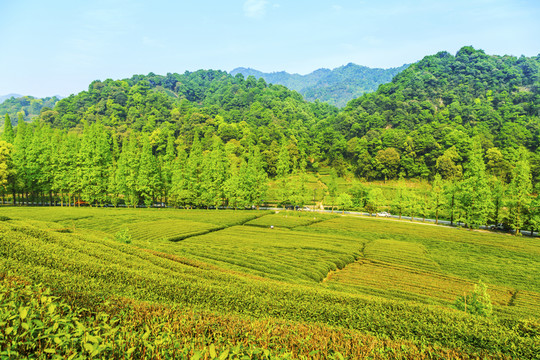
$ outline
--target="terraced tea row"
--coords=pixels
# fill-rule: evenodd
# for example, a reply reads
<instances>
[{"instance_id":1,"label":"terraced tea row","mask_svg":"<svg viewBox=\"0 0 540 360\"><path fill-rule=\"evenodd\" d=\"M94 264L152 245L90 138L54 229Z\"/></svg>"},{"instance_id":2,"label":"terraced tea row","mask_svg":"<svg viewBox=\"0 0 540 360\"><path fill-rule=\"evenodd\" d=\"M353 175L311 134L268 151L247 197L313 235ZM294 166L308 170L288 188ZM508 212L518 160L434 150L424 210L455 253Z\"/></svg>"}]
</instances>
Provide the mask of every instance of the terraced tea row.
<instances>
[{"instance_id":1,"label":"terraced tea row","mask_svg":"<svg viewBox=\"0 0 540 360\"><path fill-rule=\"evenodd\" d=\"M295 229L317 234L330 234L360 238L374 246L382 240L400 241L394 246L371 248L379 254L374 259L393 261L423 270L438 268L440 273L476 282L481 279L490 284L540 293L540 279L537 275L540 268L540 243L538 238L514 237L483 231L472 231L440 226L415 224L404 221L347 217L341 217ZM416 260L411 257L411 252L416 246L418 250ZM404 243L410 243L408 250L404 248ZM404 261L400 260L402 256L408 259ZM369 244L365 248L369 254ZM391 254L394 248L396 254Z\"/></svg>"},{"instance_id":2,"label":"terraced tea row","mask_svg":"<svg viewBox=\"0 0 540 360\"><path fill-rule=\"evenodd\" d=\"M258 226L260 227L287 228L291 229L300 226L304 226L323 221L337 217L335 215L313 212L289 211L276 211L274 214L266 215L250 221L246 225Z\"/></svg>"},{"instance_id":3,"label":"terraced tea row","mask_svg":"<svg viewBox=\"0 0 540 360\"><path fill-rule=\"evenodd\" d=\"M285 321L290 329L319 326L328 343L347 330L354 339L358 335L375 335L394 350L396 342L410 349L429 346L436 354L461 354L456 356L529 358L540 351L538 337L538 279L528 279L539 267L538 260L525 253L536 251L539 243L494 235L494 248L501 249L496 263L476 264L461 273L455 270L461 262L458 256L476 258L484 250L488 259L495 258L496 251L489 247L486 234L373 219L337 217L289 229L276 227L272 229L253 226L229 226L236 221L244 222L259 216L274 216L263 212L242 213L211 211L198 222L186 211L169 212L137 210L116 213L136 221L122 224L118 218L112 220L136 235L130 245L113 240L110 224L99 223L100 230L87 230L80 224L105 222L110 209L71 209L71 213L50 214L40 222L35 214L26 224L21 212L7 215L14 220L0 221L0 274L10 273L47 286L79 306L90 308L107 300L134 301L135 307L141 300L176 310L164 310L156 321L170 327L169 321L189 311L196 318L208 313L235 323L267 320L274 324ZM508 269L511 274L498 280L508 283L520 272L526 276L519 284L530 284L526 289L488 282L499 318L481 318L452 309L453 298L465 291L485 272L515 260L518 267ZM167 223L178 229L193 223L208 231L223 226L221 230L172 243ZM78 221L78 225L66 232L57 232L70 221ZM214 213L222 213L224 224L209 221ZM292 342L284 347L290 350L294 346L293 333L282 334ZM347 352L352 359L362 345L356 344ZM521 263L532 258L529 269L522 268ZM436 235L440 231L444 240L438 246ZM408 358L426 356L415 350ZM515 244L504 246L504 238L514 240ZM452 244L451 234L462 236ZM319 282L334 270L328 281ZM409 353L403 348L393 355ZM442 258L441 251L448 251L447 259ZM197 348L209 345L206 339ZM472 256L464 252L473 247ZM396 223L396 229L389 227L389 223ZM259 344L255 338L248 344Z\"/></svg>"},{"instance_id":4,"label":"terraced tea row","mask_svg":"<svg viewBox=\"0 0 540 360\"><path fill-rule=\"evenodd\" d=\"M248 226L236 226L218 232L190 238L185 240L173 247L167 246L159 249L187 257L191 257L236 270L280 280L292 282L304 281L315 282L321 281L329 271L342 268L347 264L353 262L360 254L363 243L358 239L325 235L317 235L301 232L279 229L265 229Z\"/></svg>"},{"instance_id":5,"label":"terraced tea row","mask_svg":"<svg viewBox=\"0 0 540 360\"><path fill-rule=\"evenodd\" d=\"M386 298L405 299L428 303L436 303L444 305L452 305L458 296L471 292L474 286L474 282L429 271L425 271L384 262L363 259L347 266L341 270L330 274L325 283L328 287L354 292L382 296ZM501 307L507 307L512 301L513 289L505 287L497 287L489 285L489 293L494 305ZM519 311L521 307L514 304L515 310Z\"/></svg>"}]
</instances>

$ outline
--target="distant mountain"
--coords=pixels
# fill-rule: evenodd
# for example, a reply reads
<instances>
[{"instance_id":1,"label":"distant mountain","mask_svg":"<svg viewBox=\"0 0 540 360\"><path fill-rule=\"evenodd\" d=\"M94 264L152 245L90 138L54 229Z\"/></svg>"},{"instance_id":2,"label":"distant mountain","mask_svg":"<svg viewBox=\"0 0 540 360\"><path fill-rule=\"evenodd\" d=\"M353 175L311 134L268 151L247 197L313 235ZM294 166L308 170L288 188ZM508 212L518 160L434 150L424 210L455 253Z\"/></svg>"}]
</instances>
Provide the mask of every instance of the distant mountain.
<instances>
[{"instance_id":1,"label":"distant mountain","mask_svg":"<svg viewBox=\"0 0 540 360\"><path fill-rule=\"evenodd\" d=\"M396 68L384 69L367 67L351 63L331 70L323 68L306 75L292 74L283 71L270 73L266 73L250 68L236 68L230 72L233 76L239 73L245 77L252 76L256 78L263 78L266 82L270 83L283 85L302 94L307 101L313 101L318 100L322 102L326 102L339 107L344 107L349 101L362 95L362 94L376 91L379 85L390 82L393 77L408 67L408 64Z\"/></svg>"},{"instance_id":2,"label":"distant mountain","mask_svg":"<svg viewBox=\"0 0 540 360\"><path fill-rule=\"evenodd\" d=\"M5 95L0 95L0 104L4 102L4 101L13 97L16 98L22 97L22 95L13 93Z\"/></svg>"}]
</instances>

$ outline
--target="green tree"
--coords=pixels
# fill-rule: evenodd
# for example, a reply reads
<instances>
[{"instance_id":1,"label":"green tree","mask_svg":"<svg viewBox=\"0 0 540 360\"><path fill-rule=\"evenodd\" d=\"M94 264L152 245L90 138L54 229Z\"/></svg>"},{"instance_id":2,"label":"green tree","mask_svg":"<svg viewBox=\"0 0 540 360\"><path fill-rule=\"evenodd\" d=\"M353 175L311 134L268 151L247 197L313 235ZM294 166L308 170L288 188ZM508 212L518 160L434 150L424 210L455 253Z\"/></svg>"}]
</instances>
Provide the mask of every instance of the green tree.
<instances>
[{"instance_id":1,"label":"green tree","mask_svg":"<svg viewBox=\"0 0 540 360\"><path fill-rule=\"evenodd\" d=\"M288 185L289 199L292 205L296 208L302 208L309 200L309 195L310 193L306 185L307 183L307 178L305 173L301 172L300 174L294 174L296 175L289 180Z\"/></svg>"},{"instance_id":2,"label":"green tree","mask_svg":"<svg viewBox=\"0 0 540 360\"><path fill-rule=\"evenodd\" d=\"M112 159L110 138L108 133L101 123L98 122L86 127L83 134L79 151L79 160L78 164L81 169L81 195L84 200L91 204L97 203L103 204L107 197L107 192L110 168Z\"/></svg>"},{"instance_id":3,"label":"green tree","mask_svg":"<svg viewBox=\"0 0 540 360\"><path fill-rule=\"evenodd\" d=\"M369 190L365 185L361 184L356 184L349 191L352 197L353 205L354 209L360 209L365 207L368 195Z\"/></svg>"},{"instance_id":4,"label":"green tree","mask_svg":"<svg viewBox=\"0 0 540 360\"><path fill-rule=\"evenodd\" d=\"M511 172L511 167L508 161L505 160L502 153L499 149L494 147L487 150L486 153L486 172L504 180Z\"/></svg>"},{"instance_id":5,"label":"green tree","mask_svg":"<svg viewBox=\"0 0 540 360\"><path fill-rule=\"evenodd\" d=\"M186 172L187 154L184 149L178 150L178 154L173 163L172 170L172 183L170 193L169 193L171 205L176 207L185 206L187 205L189 200L192 196L189 194L189 190L187 182Z\"/></svg>"},{"instance_id":6,"label":"green tree","mask_svg":"<svg viewBox=\"0 0 540 360\"><path fill-rule=\"evenodd\" d=\"M398 172L400 164L400 154L395 148L391 147L386 149L377 151L376 160L378 164L378 169L384 180L391 179L395 178Z\"/></svg>"},{"instance_id":7,"label":"green tree","mask_svg":"<svg viewBox=\"0 0 540 360\"><path fill-rule=\"evenodd\" d=\"M444 195L444 186L443 181L441 175L437 173L434 178L432 184L432 188L430 194L430 201L431 207L435 213L435 223L438 224L439 216L440 213L443 209L446 204L446 198Z\"/></svg>"},{"instance_id":8,"label":"green tree","mask_svg":"<svg viewBox=\"0 0 540 360\"><path fill-rule=\"evenodd\" d=\"M372 188L369 192L366 204L366 209L370 214L377 213L384 204L386 200L381 188L375 187L377 188Z\"/></svg>"},{"instance_id":9,"label":"green tree","mask_svg":"<svg viewBox=\"0 0 540 360\"><path fill-rule=\"evenodd\" d=\"M276 174L278 178L284 178L290 171L290 157L289 153L288 144L285 140L282 144L278 157L278 159L276 169Z\"/></svg>"},{"instance_id":10,"label":"green tree","mask_svg":"<svg viewBox=\"0 0 540 360\"><path fill-rule=\"evenodd\" d=\"M5 117L4 126L4 130L2 136L2 140L6 141L8 143L13 144L15 136L14 133L12 125L11 120L8 114L6 112Z\"/></svg>"},{"instance_id":11,"label":"green tree","mask_svg":"<svg viewBox=\"0 0 540 360\"><path fill-rule=\"evenodd\" d=\"M414 221L414 219L421 209L421 202L424 200L420 198L416 192L412 191L410 191L406 199L405 207L408 214L411 218L411 221Z\"/></svg>"},{"instance_id":12,"label":"green tree","mask_svg":"<svg viewBox=\"0 0 540 360\"><path fill-rule=\"evenodd\" d=\"M139 194L137 190L137 183L139 164L139 159L138 142L133 132L128 139L124 139L122 146L122 148L118 162L116 179L119 192L123 197L125 204L129 206L136 207L139 203Z\"/></svg>"},{"instance_id":13,"label":"green tree","mask_svg":"<svg viewBox=\"0 0 540 360\"><path fill-rule=\"evenodd\" d=\"M458 213L459 207L459 201L460 181L454 180L448 180L443 185L443 192L449 213L450 217L450 225L452 226L457 218L456 214Z\"/></svg>"},{"instance_id":14,"label":"green tree","mask_svg":"<svg viewBox=\"0 0 540 360\"><path fill-rule=\"evenodd\" d=\"M26 201L28 201L28 194L30 187L30 182L28 158L28 151L33 133L26 123L25 122L18 124L14 145L13 161L15 165L17 173L17 178L15 184L11 187L14 199L18 191L20 194L19 203L23 202L26 195Z\"/></svg>"},{"instance_id":15,"label":"green tree","mask_svg":"<svg viewBox=\"0 0 540 360\"><path fill-rule=\"evenodd\" d=\"M494 224L498 224L502 222L503 215L502 212L505 207L506 189L505 183L499 178L495 176L492 176L489 181L492 195L493 208L491 222Z\"/></svg>"},{"instance_id":16,"label":"green tree","mask_svg":"<svg viewBox=\"0 0 540 360\"><path fill-rule=\"evenodd\" d=\"M142 146L139 156L139 166L136 181L136 190L139 195L147 207L151 206L155 200L162 182L161 180L157 163L152 151L148 136L143 135Z\"/></svg>"},{"instance_id":17,"label":"green tree","mask_svg":"<svg viewBox=\"0 0 540 360\"><path fill-rule=\"evenodd\" d=\"M345 210L349 210L353 205L352 196L347 193L340 193L337 199L337 203L338 205L341 209L343 214Z\"/></svg>"},{"instance_id":18,"label":"green tree","mask_svg":"<svg viewBox=\"0 0 540 360\"><path fill-rule=\"evenodd\" d=\"M165 153L160 159L161 167L162 188L164 193L165 201L167 204L170 192L173 185L173 173L175 158L176 158L175 141L174 137L170 134L167 139L167 143Z\"/></svg>"},{"instance_id":19,"label":"green tree","mask_svg":"<svg viewBox=\"0 0 540 360\"><path fill-rule=\"evenodd\" d=\"M403 212L406 208L406 204L407 204L410 191L408 189L405 185L404 179L400 179L397 186L396 190L396 194L394 198L392 203L393 207L397 210L400 221L401 220Z\"/></svg>"},{"instance_id":20,"label":"green tree","mask_svg":"<svg viewBox=\"0 0 540 360\"><path fill-rule=\"evenodd\" d=\"M516 235L520 235L520 231L524 224L526 218L526 214L529 210L531 199L532 185L530 168L525 151L522 150L519 161L516 164L512 172L512 179L508 187L508 192L509 194L507 203L509 208L509 225L514 229Z\"/></svg>"},{"instance_id":21,"label":"green tree","mask_svg":"<svg viewBox=\"0 0 540 360\"><path fill-rule=\"evenodd\" d=\"M490 210L492 206L491 197L491 190L489 186L485 172L485 165L483 160L481 144L477 137L473 142L473 147L470 154L469 159L465 173L463 182L461 183L459 195L461 215L464 223L470 228L476 225L485 225L489 217Z\"/></svg>"},{"instance_id":22,"label":"green tree","mask_svg":"<svg viewBox=\"0 0 540 360\"><path fill-rule=\"evenodd\" d=\"M266 195L267 189L268 188L267 183L268 180L266 172L264 171L261 153L257 147L253 147L253 148L249 155L247 173L247 180L249 192L249 197L251 205L258 207L262 204Z\"/></svg>"},{"instance_id":23,"label":"green tree","mask_svg":"<svg viewBox=\"0 0 540 360\"><path fill-rule=\"evenodd\" d=\"M330 198L331 207L333 213L338 191L338 182L337 184L338 177L337 173L335 169L331 169L330 172L330 177L327 186L328 190L328 194Z\"/></svg>"},{"instance_id":24,"label":"green tree","mask_svg":"<svg viewBox=\"0 0 540 360\"><path fill-rule=\"evenodd\" d=\"M203 149L198 135L195 135L186 163L184 174L184 183L186 187L184 192L184 196L188 196L183 200L192 207L202 205L201 201L202 183L201 176L203 157Z\"/></svg>"},{"instance_id":25,"label":"green tree","mask_svg":"<svg viewBox=\"0 0 540 360\"><path fill-rule=\"evenodd\" d=\"M213 206L217 209L222 203L225 197L225 191L224 186L227 179L230 166L229 166L222 140L219 137L215 136L213 140L213 147L211 151L204 154L201 166L201 198L203 204L207 206Z\"/></svg>"},{"instance_id":26,"label":"green tree","mask_svg":"<svg viewBox=\"0 0 540 360\"><path fill-rule=\"evenodd\" d=\"M455 146L453 146L446 150L437 160L435 170L443 177L441 178L450 180L454 179L458 179L462 177L462 169L461 165L457 165L456 162L461 159L461 158Z\"/></svg>"},{"instance_id":27,"label":"green tree","mask_svg":"<svg viewBox=\"0 0 540 360\"><path fill-rule=\"evenodd\" d=\"M72 195L76 188L75 184L77 183L77 168L79 165L77 162L77 157L79 150L79 138L74 134L69 134L63 133L58 136L57 144L52 161L53 163L53 183L52 190L59 195L62 207L65 202L70 206L72 202Z\"/></svg>"},{"instance_id":28,"label":"green tree","mask_svg":"<svg viewBox=\"0 0 540 360\"><path fill-rule=\"evenodd\" d=\"M0 141L0 189L2 189L2 192L7 191L8 185L14 181L15 174L15 170L13 162L13 146L9 143L5 141Z\"/></svg>"},{"instance_id":29,"label":"green tree","mask_svg":"<svg viewBox=\"0 0 540 360\"><path fill-rule=\"evenodd\" d=\"M469 295L465 294L466 295L458 297L455 303L456 308L463 311L471 314L484 316L489 317L492 313L492 305L491 301L490 296L487 292L487 285L480 281L476 284L475 284L473 292Z\"/></svg>"}]
</instances>

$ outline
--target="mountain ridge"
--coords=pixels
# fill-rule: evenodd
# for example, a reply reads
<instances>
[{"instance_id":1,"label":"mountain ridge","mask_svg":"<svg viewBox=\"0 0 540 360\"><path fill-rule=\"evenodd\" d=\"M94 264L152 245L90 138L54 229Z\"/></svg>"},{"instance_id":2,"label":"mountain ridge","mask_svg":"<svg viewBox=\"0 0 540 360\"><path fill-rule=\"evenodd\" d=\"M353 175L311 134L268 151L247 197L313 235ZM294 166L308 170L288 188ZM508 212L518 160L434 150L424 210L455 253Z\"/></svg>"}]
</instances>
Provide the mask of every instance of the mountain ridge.
<instances>
[{"instance_id":1,"label":"mountain ridge","mask_svg":"<svg viewBox=\"0 0 540 360\"><path fill-rule=\"evenodd\" d=\"M13 93L9 93L11 94L1 95L0 96L0 104L4 102L4 101L13 97L14 98L18 98L24 96L19 94Z\"/></svg>"},{"instance_id":2,"label":"mountain ridge","mask_svg":"<svg viewBox=\"0 0 540 360\"><path fill-rule=\"evenodd\" d=\"M234 76L241 74L246 77L251 76L258 78L262 78L267 82L282 85L303 95L306 100L312 102L318 100L339 107L344 107L349 101L358 97L364 94L376 91L379 85L390 82L393 77L408 67L411 64L405 64L399 67L385 69L379 68L370 68L365 66L352 63L347 64L333 69L323 68L315 70L309 74L303 75L282 71L267 73L251 68L239 67L232 70L230 74Z\"/></svg>"}]
</instances>

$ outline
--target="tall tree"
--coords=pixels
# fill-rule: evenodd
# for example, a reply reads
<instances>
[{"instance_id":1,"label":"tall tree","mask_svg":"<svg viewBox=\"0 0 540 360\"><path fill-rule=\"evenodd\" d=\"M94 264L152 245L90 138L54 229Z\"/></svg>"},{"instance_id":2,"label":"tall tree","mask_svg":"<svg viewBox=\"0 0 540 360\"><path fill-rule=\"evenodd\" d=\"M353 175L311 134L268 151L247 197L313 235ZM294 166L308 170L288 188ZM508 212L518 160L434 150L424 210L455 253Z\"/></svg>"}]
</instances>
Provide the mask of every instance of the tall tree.
<instances>
[{"instance_id":1,"label":"tall tree","mask_svg":"<svg viewBox=\"0 0 540 360\"><path fill-rule=\"evenodd\" d=\"M386 199L382 191L383 190L378 187L374 188L373 188L369 191L367 200L366 205L366 209L370 214L377 213L384 204L386 200Z\"/></svg>"},{"instance_id":2,"label":"tall tree","mask_svg":"<svg viewBox=\"0 0 540 360\"><path fill-rule=\"evenodd\" d=\"M405 210L409 195L409 191L405 185L404 179L400 179L397 186L396 190L396 194L393 200L392 206L393 204L394 209L397 209L398 215L400 220L401 220L404 209Z\"/></svg>"},{"instance_id":3,"label":"tall tree","mask_svg":"<svg viewBox=\"0 0 540 360\"><path fill-rule=\"evenodd\" d=\"M139 166L137 175L136 186L137 192L140 196L147 207L151 206L157 196L161 184L161 180L156 160L153 154L149 139L147 135L143 135L142 144L142 148L139 155Z\"/></svg>"},{"instance_id":4,"label":"tall tree","mask_svg":"<svg viewBox=\"0 0 540 360\"><path fill-rule=\"evenodd\" d=\"M133 132L128 139L124 139L120 156L118 161L117 174L117 180L120 194L122 194L126 205L136 207L139 202L139 194L137 190L137 183L139 164L139 159L138 142Z\"/></svg>"},{"instance_id":5,"label":"tall tree","mask_svg":"<svg viewBox=\"0 0 540 360\"><path fill-rule=\"evenodd\" d=\"M162 179L163 183L162 185L165 201L168 202L168 198L172 187L173 186L172 182L174 167L174 163L176 156L175 144L175 140L171 133L167 139L167 143L165 153L160 159Z\"/></svg>"},{"instance_id":6,"label":"tall tree","mask_svg":"<svg viewBox=\"0 0 540 360\"><path fill-rule=\"evenodd\" d=\"M3 193L8 190L8 184L14 182L15 170L12 157L13 153L13 146L9 143L4 141L0 141L0 188Z\"/></svg>"},{"instance_id":7,"label":"tall tree","mask_svg":"<svg viewBox=\"0 0 540 360\"><path fill-rule=\"evenodd\" d=\"M6 113L5 116L4 126L4 130L2 136L2 140L3 140L11 144L13 144L15 136L14 133L11 121L9 114Z\"/></svg>"},{"instance_id":8,"label":"tall tree","mask_svg":"<svg viewBox=\"0 0 540 360\"><path fill-rule=\"evenodd\" d=\"M509 197L508 196L509 216L509 225L515 230L515 234L519 236L525 220L525 215L528 211L531 203L531 199L532 185L530 167L525 153L522 149L519 160L516 164L512 172L512 179L508 187Z\"/></svg>"},{"instance_id":9,"label":"tall tree","mask_svg":"<svg viewBox=\"0 0 540 360\"><path fill-rule=\"evenodd\" d=\"M30 186L30 182L28 168L28 148L33 134L31 130L25 122L23 122L17 125L17 132L14 143L14 150L13 159L17 173L17 178L15 183L12 187L12 191L14 198L17 192L20 194L19 203L23 202L29 191Z\"/></svg>"},{"instance_id":10,"label":"tall tree","mask_svg":"<svg viewBox=\"0 0 540 360\"><path fill-rule=\"evenodd\" d=\"M263 167L262 157L257 146L253 146L249 154L247 173L246 174L249 191L250 205L258 207L261 205L265 197L267 190L267 175Z\"/></svg>"},{"instance_id":11,"label":"tall tree","mask_svg":"<svg viewBox=\"0 0 540 360\"><path fill-rule=\"evenodd\" d=\"M112 158L110 138L108 133L102 124L99 121L86 127L83 133L81 141L81 146L79 150L79 165L81 169L80 179L81 185L81 193L82 199L90 204L103 204L106 199Z\"/></svg>"},{"instance_id":12,"label":"tall tree","mask_svg":"<svg viewBox=\"0 0 540 360\"><path fill-rule=\"evenodd\" d=\"M201 201L206 206L214 206L217 210L222 203L224 198L224 186L228 176L229 165L227 159L223 143L220 137L215 136L213 140L213 145L212 150L204 155L201 166Z\"/></svg>"},{"instance_id":13,"label":"tall tree","mask_svg":"<svg viewBox=\"0 0 540 360\"><path fill-rule=\"evenodd\" d=\"M492 206L491 197L491 192L485 172L485 164L483 159L481 143L479 138L475 138L466 169L463 182L461 183L459 196L460 200L462 221L470 228L476 225L485 225L489 217L490 210Z\"/></svg>"},{"instance_id":14,"label":"tall tree","mask_svg":"<svg viewBox=\"0 0 540 360\"><path fill-rule=\"evenodd\" d=\"M337 184L338 177L337 173L335 169L331 169L330 172L330 177L327 185L328 193L330 200L332 211L333 212L337 195L338 195L338 182Z\"/></svg>"},{"instance_id":15,"label":"tall tree","mask_svg":"<svg viewBox=\"0 0 540 360\"><path fill-rule=\"evenodd\" d=\"M278 178L283 178L290 173L290 158L288 146L288 142L287 141L283 141L278 157L278 160L276 168L276 174Z\"/></svg>"},{"instance_id":16,"label":"tall tree","mask_svg":"<svg viewBox=\"0 0 540 360\"><path fill-rule=\"evenodd\" d=\"M446 199L444 195L444 188L443 181L441 175L437 172L432 183L432 188L430 194L430 199L431 207L435 213L435 223L438 224L439 216L440 212L444 207L446 203Z\"/></svg>"},{"instance_id":17,"label":"tall tree","mask_svg":"<svg viewBox=\"0 0 540 360\"><path fill-rule=\"evenodd\" d=\"M489 181L491 189L493 207L491 220L493 224L498 224L502 222L503 214L503 209L505 209L506 186L503 180L495 176L492 176Z\"/></svg>"}]
</instances>

